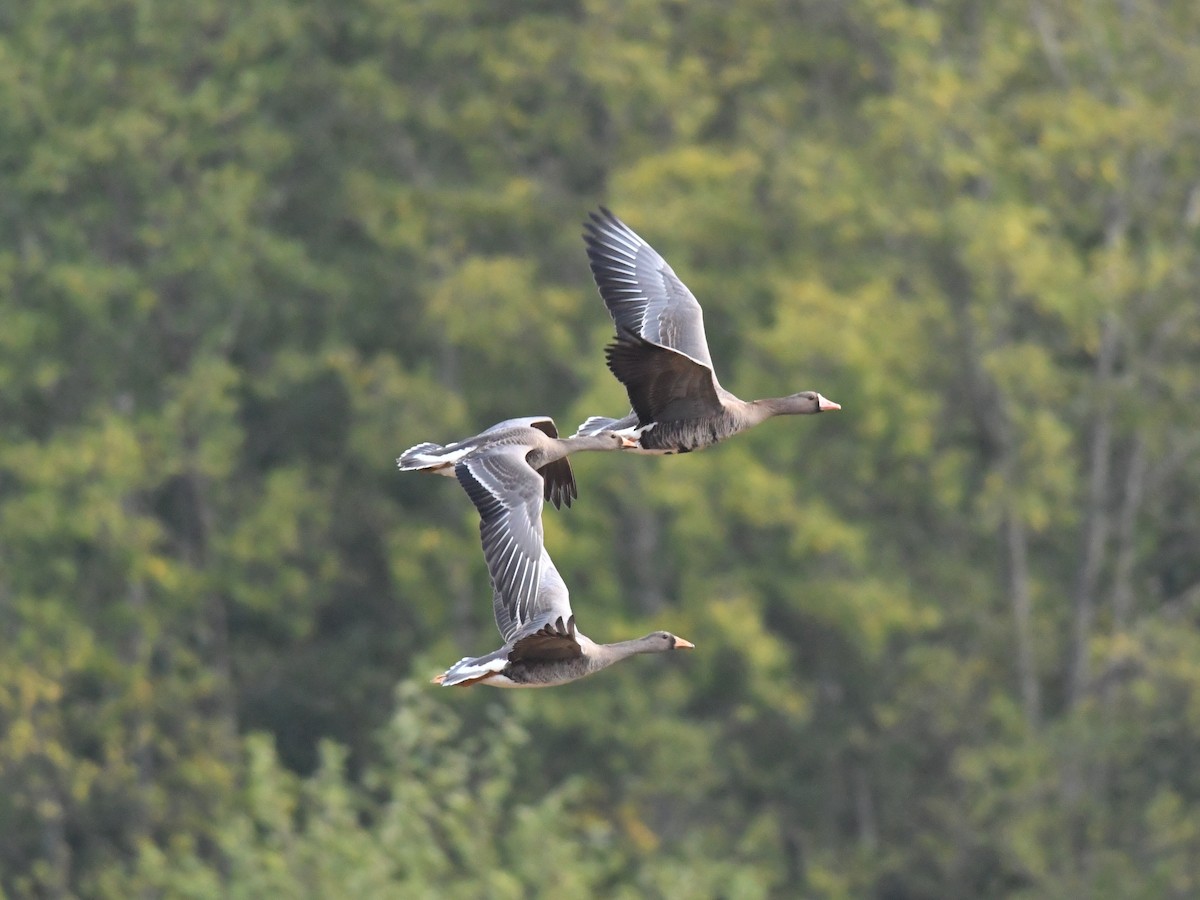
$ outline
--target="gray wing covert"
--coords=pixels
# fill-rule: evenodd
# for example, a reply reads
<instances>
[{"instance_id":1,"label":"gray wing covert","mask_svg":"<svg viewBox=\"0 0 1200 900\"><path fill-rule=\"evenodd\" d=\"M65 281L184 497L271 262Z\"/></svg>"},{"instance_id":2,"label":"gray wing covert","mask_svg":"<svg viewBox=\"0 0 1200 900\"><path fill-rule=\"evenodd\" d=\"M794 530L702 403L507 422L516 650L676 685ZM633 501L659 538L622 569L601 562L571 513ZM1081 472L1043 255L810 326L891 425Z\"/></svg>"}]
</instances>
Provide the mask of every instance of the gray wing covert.
<instances>
[{"instance_id":1,"label":"gray wing covert","mask_svg":"<svg viewBox=\"0 0 1200 900\"><path fill-rule=\"evenodd\" d=\"M480 514L480 533L486 563L492 580L497 625L507 641L536 615L544 554L541 515L543 503L543 478L528 465L525 458L529 448L522 445L508 444L484 448L459 462L455 469L458 479Z\"/></svg>"},{"instance_id":2,"label":"gray wing covert","mask_svg":"<svg viewBox=\"0 0 1200 900\"><path fill-rule=\"evenodd\" d=\"M607 209L601 206L599 213L592 213L585 225L584 238L594 279L619 332L626 329L650 342L682 354L715 374L704 328L702 308L694 296L657 251Z\"/></svg>"},{"instance_id":3,"label":"gray wing covert","mask_svg":"<svg viewBox=\"0 0 1200 900\"><path fill-rule=\"evenodd\" d=\"M510 642L539 632L556 621L572 622L573 616L567 587L543 546L541 561L541 578L536 597L528 619L523 622L514 619L512 607L502 593L493 585L493 607L496 623L505 641ZM570 640L574 641L573 628Z\"/></svg>"},{"instance_id":4,"label":"gray wing covert","mask_svg":"<svg viewBox=\"0 0 1200 900\"><path fill-rule=\"evenodd\" d=\"M543 498L559 509L565 504L568 508L579 495L569 460L565 457L542 467L539 471L544 480ZM489 443L498 439L502 439L505 432L529 428L537 429L551 438L558 438L558 431L552 418L548 416L532 416L508 419L491 426L479 435L471 439L469 443L473 446L485 446ZM469 442L463 442L464 446Z\"/></svg>"}]
</instances>

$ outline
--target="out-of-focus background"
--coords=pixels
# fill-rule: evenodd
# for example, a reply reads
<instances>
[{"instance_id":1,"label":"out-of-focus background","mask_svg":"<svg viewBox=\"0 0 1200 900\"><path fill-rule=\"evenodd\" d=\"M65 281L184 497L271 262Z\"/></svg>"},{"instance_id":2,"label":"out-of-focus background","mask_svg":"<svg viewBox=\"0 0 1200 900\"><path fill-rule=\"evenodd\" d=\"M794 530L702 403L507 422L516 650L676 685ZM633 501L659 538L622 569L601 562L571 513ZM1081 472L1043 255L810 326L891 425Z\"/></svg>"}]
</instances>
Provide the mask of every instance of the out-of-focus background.
<instances>
[{"instance_id":1,"label":"out-of-focus background","mask_svg":"<svg viewBox=\"0 0 1200 900\"><path fill-rule=\"evenodd\" d=\"M601 0L508 2L18 0L0 14L0 892L10 897L716 898L1196 897L1200 889L1200 9L1194 1ZM841 413L776 421L701 454L661 459L602 453L578 456L579 504L546 514L546 537L587 633L606 641L665 627L696 642L695 653L638 658L589 681L546 692L440 691L426 681L452 661L497 646L474 511L453 481L395 472L394 456L417 441L461 438L511 415L552 414L566 433L589 414L622 415L627 399L602 362L612 325L590 279L578 223L603 202L654 244L701 300L722 383L747 398L815 388L845 406Z\"/></svg>"}]
</instances>

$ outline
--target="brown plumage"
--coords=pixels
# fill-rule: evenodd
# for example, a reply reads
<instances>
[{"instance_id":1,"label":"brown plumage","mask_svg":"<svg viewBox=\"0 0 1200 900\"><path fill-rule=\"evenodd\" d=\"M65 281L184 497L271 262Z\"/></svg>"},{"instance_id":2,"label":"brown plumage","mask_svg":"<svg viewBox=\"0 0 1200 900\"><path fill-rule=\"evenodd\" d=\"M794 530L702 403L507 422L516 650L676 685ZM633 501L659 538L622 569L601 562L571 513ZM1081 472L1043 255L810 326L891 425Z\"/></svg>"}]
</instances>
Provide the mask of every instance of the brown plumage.
<instances>
[{"instance_id":1,"label":"brown plumage","mask_svg":"<svg viewBox=\"0 0 1200 900\"><path fill-rule=\"evenodd\" d=\"M717 379L705 336L702 309L696 299L658 252L603 206L584 224L584 239L594 280L616 326L616 338L605 351L609 368L626 389L633 412L622 419L592 417L581 425L576 434L622 433L636 440L640 452L679 453L704 448L777 415L812 414L841 407L812 390L781 397L745 402L722 387Z\"/></svg>"},{"instance_id":2,"label":"brown plumage","mask_svg":"<svg viewBox=\"0 0 1200 900\"><path fill-rule=\"evenodd\" d=\"M610 644L597 644L577 629L567 587L545 549L541 517L546 489L540 470L572 449L620 449L631 442L623 436L611 433L561 440L549 437L540 429L524 426L492 432L493 440L480 442L455 458L454 473L480 514L481 541L493 588L493 610L497 626L505 642L500 649L479 658L464 658L433 681L444 686L463 686L480 683L503 687L544 687L578 680L633 654L690 648L693 644L666 632L655 632L638 639ZM445 457L425 449L420 452L430 464ZM425 468L420 460L409 457L411 468Z\"/></svg>"}]
</instances>

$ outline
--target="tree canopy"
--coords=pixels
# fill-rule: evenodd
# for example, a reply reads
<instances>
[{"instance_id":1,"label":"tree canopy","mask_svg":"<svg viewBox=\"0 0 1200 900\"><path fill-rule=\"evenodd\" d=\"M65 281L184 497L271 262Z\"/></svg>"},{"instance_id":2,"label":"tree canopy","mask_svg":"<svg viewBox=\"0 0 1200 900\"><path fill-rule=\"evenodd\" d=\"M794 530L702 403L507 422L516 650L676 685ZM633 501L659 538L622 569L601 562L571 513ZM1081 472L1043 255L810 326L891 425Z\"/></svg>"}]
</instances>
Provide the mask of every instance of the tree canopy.
<instances>
[{"instance_id":1,"label":"tree canopy","mask_svg":"<svg viewBox=\"0 0 1200 900\"><path fill-rule=\"evenodd\" d=\"M0 895L16 897L1068 897L1192 897L1200 893L1200 368L1200 7L1191 2L888 0L499 2L19 0L0 14L0 770ZM586 632L603 641L664 626L696 642L695 655L641 659L588 681L546 692L440 691L425 682L453 660L497 646L474 510L451 481L396 473L393 458L414 442L460 438L508 417L549 413L567 433L590 414L623 415L628 400L602 362L612 325L592 284L577 224L603 202L657 248L700 299L722 383L746 398L813 388L844 405L839 414L777 421L702 453L668 458L593 453L578 458L579 504L545 516L546 539Z\"/></svg>"}]
</instances>

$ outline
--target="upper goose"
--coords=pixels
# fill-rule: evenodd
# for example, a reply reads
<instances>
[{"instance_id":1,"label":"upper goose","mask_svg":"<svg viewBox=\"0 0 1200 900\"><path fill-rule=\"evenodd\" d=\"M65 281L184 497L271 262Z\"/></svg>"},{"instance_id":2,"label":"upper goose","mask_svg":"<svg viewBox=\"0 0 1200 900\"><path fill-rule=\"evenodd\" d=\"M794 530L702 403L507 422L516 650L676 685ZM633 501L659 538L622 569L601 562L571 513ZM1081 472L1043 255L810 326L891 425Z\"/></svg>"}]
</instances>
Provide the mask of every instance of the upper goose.
<instances>
[{"instance_id":1,"label":"upper goose","mask_svg":"<svg viewBox=\"0 0 1200 900\"><path fill-rule=\"evenodd\" d=\"M455 474L479 512L482 545L493 588L493 608L496 624L505 642L498 650L477 658L466 657L432 680L444 686L484 684L500 687L547 687L580 679L631 655L694 647L691 643L662 630L638 639L611 644L597 644L577 630L567 588L543 546L542 516L544 485L532 444L513 439L485 444L462 457L455 465Z\"/></svg>"},{"instance_id":2,"label":"upper goose","mask_svg":"<svg viewBox=\"0 0 1200 900\"><path fill-rule=\"evenodd\" d=\"M776 415L809 414L842 408L813 390L782 397L745 402L723 388L717 379L705 336L702 310L697 300L658 253L604 206L584 222L584 239L594 280L616 326L616 340L605 349L609 369L626 388L634 412L622 419L591 417L580 426L576 434L589 435L617 431L636 438L641 452L681 453L704 448Z\"/></svg>"},{"instance_id":3,"label":"upper goose","mask_svg":"<svg viewBox=\"0 0 1200 900\"><path fill-rule=\"evenodd\" d=\"M401 471L424 471L454 477L457 462L478 448L494 445L520 446L526 450L528 464L544 476L545 498L559 508L564 504L568 506L579 495L567 454L583 450L613 450L635 447L634 440L610 431L559 439L554 421L546 415L505 420L472 437L445 445L427 442L416 445L403 452L396 462Z\"/></svg>"}]
</instances>

